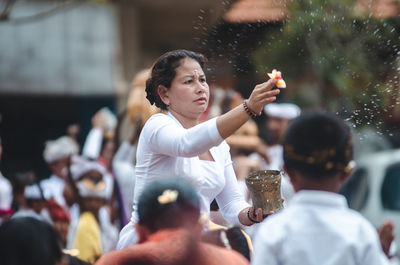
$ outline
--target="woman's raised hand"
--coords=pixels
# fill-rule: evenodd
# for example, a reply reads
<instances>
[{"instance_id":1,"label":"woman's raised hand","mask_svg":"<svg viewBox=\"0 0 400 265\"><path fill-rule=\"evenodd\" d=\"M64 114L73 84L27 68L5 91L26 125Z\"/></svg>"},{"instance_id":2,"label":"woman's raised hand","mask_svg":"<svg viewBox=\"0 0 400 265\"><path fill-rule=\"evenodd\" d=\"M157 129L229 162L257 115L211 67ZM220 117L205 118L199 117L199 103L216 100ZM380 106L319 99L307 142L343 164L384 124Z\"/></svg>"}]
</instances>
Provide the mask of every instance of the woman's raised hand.
<instances>
[{"instance_id":1,"label":"woman's raised hand","mask_svg":"<svg viewBox=\"0 0 400 265\"><path fill-rule=\"evenodd\" d=\"M272 89L276 84L279 81L275 79L271 79L266 82L256 85L250 96L248 100L245 100L243 104L237 106L230 111L222 115L217 118L217 126L220 136L225 139L231 135L245 123L251 116L255 116L261 114L263 107L267 104L276 100L276 95L280 93L279 89Z\"/></svg>"},{"instance_id":2,"label":"woman's raised hand","mask_svg":"<svg viewBox=\"0 0 400 265\"><path fill-rule=\"evenodd\" d=\"M247 101L247 105L250 110L254 113L258 115L260 115L265 105L272 102L276 100L276 96L280 93L280 89L272 89L276 84L279 81L275 79L271 79L263 83L256 85Z\"/></svg>"}]
</instances>

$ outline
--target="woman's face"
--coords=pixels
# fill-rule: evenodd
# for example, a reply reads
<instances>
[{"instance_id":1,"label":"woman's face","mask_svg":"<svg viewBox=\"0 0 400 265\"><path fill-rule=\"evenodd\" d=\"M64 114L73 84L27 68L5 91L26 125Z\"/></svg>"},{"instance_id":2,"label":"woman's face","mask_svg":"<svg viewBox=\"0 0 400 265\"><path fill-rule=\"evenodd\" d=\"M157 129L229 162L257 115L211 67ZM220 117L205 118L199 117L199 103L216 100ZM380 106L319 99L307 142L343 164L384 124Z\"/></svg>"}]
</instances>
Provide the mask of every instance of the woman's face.
<instances>
[{"instance_id":1,"label":"woman's face","mask_svg":"<svg viewBox=\"0 0 400 265\"><path fill-rule=\"evenodd\" d=\"M197 119L207 108L209 101L209 89L204 72L199 64L196 60L189 58L183 58L181 62L180 66L176 68L176 76L172 81L171 86L167 93L168 94L167 103L170 110L190 119Z\"/></svg>"}]
</instances>

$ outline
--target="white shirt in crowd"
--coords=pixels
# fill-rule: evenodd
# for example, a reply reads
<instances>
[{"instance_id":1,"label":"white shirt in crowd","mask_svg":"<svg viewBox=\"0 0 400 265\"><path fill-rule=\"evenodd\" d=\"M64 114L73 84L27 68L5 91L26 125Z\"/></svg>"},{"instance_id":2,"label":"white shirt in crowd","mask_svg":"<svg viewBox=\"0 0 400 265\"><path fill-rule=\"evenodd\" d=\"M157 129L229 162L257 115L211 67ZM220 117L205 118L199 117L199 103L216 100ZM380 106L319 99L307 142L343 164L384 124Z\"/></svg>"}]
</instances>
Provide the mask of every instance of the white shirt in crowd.
<instances>
[{"instance_id":1,"label":"white shirt in crowd","mask_svg":"<svg viewBox=\"0 0 400 265\"><path fill-rule=\"evenodd\" d=\"M128 142L124 141L120 146L115 155L113 159L113 171L116 178L118 182L122 197L124 210L124 216L129 218L125 220L129 220L131 213L133 205L133 198L135 183L135 167L133 163L135 159L136 151L136 146L132 145Z\"/></svg>"},{"instance_id":2,"label":"white shirt in crowd","mask_svg":"<svg viewBox=\"0 0 400 265\"><path fill-rule=\"evenodd\" d=\"M86 157L87 158L95 160L99 157L101 150L101 145L103 137L103 130L99 128L92 128L89 132L85 140L82 150L82 156Z\"/></svg>"},{"instance_id":3,"label":"white shirt in crowd","mask_svg":"<svg viewBox=\"0 0 400 265\"><path fill-rule=\"evenodd\" d=\"M48 200L52 198L61 206L65 209L68 209L65 199L63 195L63 191L65 186L65 180L53 174L50 177L50 178L42 180L40 183L40 185L43 191L44 197Z\"/></svg>"},{"instance_id":4,"label":"white shirt in crowd","mask_svg":"<svg viewBox=\"0 0 400 265\"><path fill-rule=\"evenodd\" d=\"M112 163L112 168L113 174L118 182L118 186L121 192L122 202L124 213L124 222L129 219L132 210L133 202L133 195L135 183L135 167L133 163L135 159L136 149L136 145L131 145L128 141L123 141L114 156ZM103 130L99 128L92 128L87 137L83 146L82 155L90 159L97 160L100 155L102 139L103 139Z\"/></svg>"},{"instance_id":5,"label":"white shirt in crowd","mask_svg":"<svg viewBox=\"0 0 400 265\"><path fill-rule=\"evenodd\" d=\"M134 197L134 208L131 220L122 230L117 248L120 249L136 243L137 238L133 225L138 219L136 209L138 200L145 186L153 180L165 178L180 178L192 185L199 194L201 199L201 212L209 214L210 204L215 197L223 216L229 223L239 225L238 215L240 211L248 206L238 188L236 177L233 168L228 145L220 136L216 125L216 119L212 119L186 130L173 115L169 114L155 114L147 121L140 135L137 151L136 178ZM215 161L203 161L197 156L209 150Z\"/></svg>"},{"instance_id":6,"label":"white shirt in crowd","mask_svg":"<svg viewBox=\"0 0 400 265\"><path fill-rule=\"evenodd\" d=\"M13 199L12 192L12 186L10 182L3 176L1 172L0 173L0 209L5 210L7 210L11 208L12 200Z\"/></svg>"},{"instance_id":7,"label":"white shirt in crowd","mask_svg":"<svg viewBox=\"0 0 400 265\"><path fill-rule=\"evenodd\" d=\"M359 213L348 208L345 198L341 195L334 193L319 191L304 191L296 193L289 207L274 215L267 218L261 225L256 236L252 264L257 265L265 264L274 265L296 265L300 264L315 265L375 265L388 264L388 260L381 249L377 232L373 226L363 217Z\"/></svg>"},{"instance_id":8,"label":"white shirt in crowd","mask_svg":"<svg viewBox=\"0 0 400 265\"><path fill-rule=\"evenodd\" d=\"M115 249L118 239L118 230L111 222L110 214L106 207L101 207L98 214L98 219L101 231L101 239L102 253L104 254L109 252ZM76 233L79 223L80 213L80 209L79 205L75 203L70 209L71 222L70 223L67 238L67 249L73 249L74 247L76 237Z\"/></svg>"}]
</instances>

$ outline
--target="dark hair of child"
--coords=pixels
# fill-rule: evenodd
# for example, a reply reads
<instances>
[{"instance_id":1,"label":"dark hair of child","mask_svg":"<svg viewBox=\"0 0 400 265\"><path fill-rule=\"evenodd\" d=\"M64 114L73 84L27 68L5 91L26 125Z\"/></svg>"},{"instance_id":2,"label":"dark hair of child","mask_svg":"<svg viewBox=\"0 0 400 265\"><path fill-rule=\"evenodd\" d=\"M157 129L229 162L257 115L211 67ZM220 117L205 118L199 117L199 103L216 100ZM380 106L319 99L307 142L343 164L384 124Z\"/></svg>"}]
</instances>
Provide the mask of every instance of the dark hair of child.
<instances>
[{"instance_id":1,"label":"dark hair of child","mask_svg":"<svg viewBox=\"0 0 400 265\"><path fill-rule=\"evenodd\" d=\"M284 163L286 168L299 171L303 176L311 178L318 179L331 176L344 171L352 159L352 147L350 131L349 127L341 120L334 115L321 112L311 112L304 114L291 122L284 137Z\"/></svg>"},{"instance_id":2,"label":"dark hair of child","mask_svg":"<svg viewBox=\"0 0 400 265\"><path fill-rule=\"evenodd\" d=\"M162 179L151 182L143 191L138 202L138 207L139 223L147 227L152 232L162 229L169 228L175 228L186 227L187 225L192 226L199 221L200 213L200 200L195 190L188 184L182 180L178 179ZM177 192L177 198L172 197L168 201L168 195ZM167 197L166 201L161 200L165 196Z\"/></svg>"}]
</instances>

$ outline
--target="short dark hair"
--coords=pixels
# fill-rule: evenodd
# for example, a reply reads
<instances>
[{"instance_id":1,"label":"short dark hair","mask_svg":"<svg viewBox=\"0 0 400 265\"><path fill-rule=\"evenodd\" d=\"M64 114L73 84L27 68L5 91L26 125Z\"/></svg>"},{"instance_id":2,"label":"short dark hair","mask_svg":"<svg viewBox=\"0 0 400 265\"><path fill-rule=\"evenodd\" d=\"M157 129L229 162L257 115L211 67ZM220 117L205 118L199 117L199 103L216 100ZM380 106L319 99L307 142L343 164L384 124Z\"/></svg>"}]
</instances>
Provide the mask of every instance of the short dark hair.
<instances>
[{"instance_id":1,"label":"short dark hair","mask_svg":"<svg viewBox=\"0 0 400 265\"><path fill-rule=\"evenodd\" d=\"M138 207L139 223L147 227L152 232L165 228L176 228L183 227L187 224L192 226L198 222L200 215L200 199L195 190L186 182L180 179L160 179L152 182L147 185L140 196L138 202ZM166 192L177 192L177 197L171 201L163 202L160 199Z\"/></svg>"},{"instance_id":2,"label":"short dark hair","mask_svg":"<svg viewBox=\"0 0 400 265\"><path fill-rule=\"evenodd\" d=\"M34 264L53 265L61 259L62 255L62 250L60 241L56 231L50 224L31 217L16 217L4 223L0 228L0 257L1 263L5 265L12 264Z\"/></svg>"},{"instance_id":3,"label":"short dark hair","mask_svg":"<svg viewBox=\"0 0 400 265\"><path fill-rule=\"evenodd\" d=\"M352 158L353 152L350 130L348 126L340 119L333 115L318 111L315 111L304 114L292 121L288 128L284 138L284 163L286 168L297 170L307 177L315 178L328 177L343 171L348 165Z\"/></svg>"},{"instance_id":4,"label":"short dark hair","mask_svg":"<svg viewBox=\"0 0 400 265\"><path fill-rule=\"evenodd\" d=\"M180 66L181 60L185 58L190 58L196 60L204 71L204 66L207 61L203 54L191 51L185 50L174 50L165 53L157 59L152 68L150 78L146 82L146 98L149 100L150 104L155 104L159 108L163 110L167 110L167 107L161 99L157 92L158 86L161 85L165 86L166 88L170 88L172 81L176 74L176 68Z\"/></svg>"}]
</instances>

